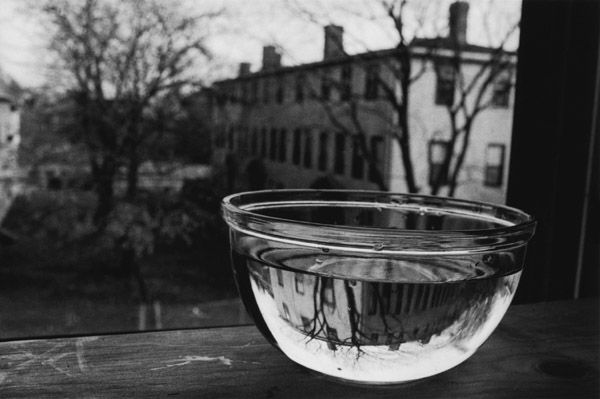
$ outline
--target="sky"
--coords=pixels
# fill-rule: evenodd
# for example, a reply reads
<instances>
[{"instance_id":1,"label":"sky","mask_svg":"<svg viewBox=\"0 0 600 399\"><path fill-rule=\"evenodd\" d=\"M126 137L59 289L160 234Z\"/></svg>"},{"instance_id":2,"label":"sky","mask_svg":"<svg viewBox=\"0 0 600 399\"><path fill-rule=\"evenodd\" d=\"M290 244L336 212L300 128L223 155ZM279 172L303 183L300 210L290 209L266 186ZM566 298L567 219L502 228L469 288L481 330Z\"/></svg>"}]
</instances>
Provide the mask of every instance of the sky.
<instances>
[{"instance_id":1,"label":"sky","mask_svg":"<svg viewBox=\"0 0 600 399\"><path fill-rule=\"evenodd\" d=\"M217 9L223 10L222 16L212 22L206 44L213 55L213 61L199 72L209 80L235 76L239 62L250 62L253 70L259 70L263 45L274 44L280 48L285 66L316 61L322 59L323 43L323 24L332 23L344 26L345 31L344 42L347 52L354 53L392 47L397 39L389 19L382 15L378 0L194 0L183 0L190 11L199 13ZM23 0L0 0L0 68L24 87L33 87L49 83L45 45L48 34L27 8ZM498 40L508 28L520 15L521 0L470 0L467 40L472 43L485 45ZM452 0L441 0L434 2L427 0L413 0L407 16L407 30L411 32L418 30L419 37L447 33L447 11ZM508 45L512 50L518 46L518 38L515 34ZM423 25L418 22L420 18L426 21Z\"/></svg>"}]
</instances>

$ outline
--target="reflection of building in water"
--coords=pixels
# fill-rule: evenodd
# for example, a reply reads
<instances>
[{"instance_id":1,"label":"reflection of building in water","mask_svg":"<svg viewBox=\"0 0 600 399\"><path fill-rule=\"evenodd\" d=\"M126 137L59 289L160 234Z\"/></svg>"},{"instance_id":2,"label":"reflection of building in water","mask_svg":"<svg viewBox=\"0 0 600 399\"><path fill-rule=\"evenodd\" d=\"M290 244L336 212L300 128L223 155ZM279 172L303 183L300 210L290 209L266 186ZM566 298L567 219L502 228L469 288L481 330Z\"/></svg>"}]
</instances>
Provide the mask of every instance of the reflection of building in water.
<instances>
[{"instance_id":1,"label":"reflection of building in water","mask_svg":"<svg viewBox=\"0 0 600 399\"><path fill-rule=\"evenodd\" d=\"M323 188L377 189L377 172L369 166L376 164L389 191L406 192L400 147L394 137L399 132L398 119L386 97L385 87L397 88L396 73L393 68L398 52L394 49L347 55L343 47L343 27L330 25L325 28L324 56L322 61L288 67L281 65L281 56L273 46L264 47L262 69L256 72L250 72L250 64L241 63L238 77L216 82L213 88L217 94L213 114L216 130L213 136L213 161L226 167L230 177L238 183L238 188ZM456 2L450 9L450 37L431 39L416 39L410 44L411 68L416 72L427 66L420 78L411 85L409 119L411 135L411 147L416 179L421 185L438 180L449 142L451 129L446 107L458 101L460 83L451 66L456 45L461 49L461 69L468 82L475 81L481 66L493 57L494 49L466 43L468 3ZM494 202L504 202L511 134L514 68L515 55L509 53L511 68L496 77L485 94L485 102L491 104L474 122L471 138L464 165L458 179L457 196ZM365 162L359 136L349 136L354 131L349 104L356 104L365 142L373 159L370 163ZM332 121L327 109L331 110L342 124L352 127L346 133ZM446 195L448 176L440 176L443 186L439 194ZM477 94L474 89L468 99L473 101ZM441 73L435 74L433 60Z\"/></svg>"},{"instance_id":2,"label":"reflection of building in water","mask_svg":"<svg viewBox=\"0 0 600 399\"><path fill-rule=\"evenodd\" d=\"M17 161L17 154L20 142L20 114L17 102L17 94L19 89L16 83L6 75L0 71L0 222L4 217L16 195L19 189L20 183L20 176Z\"/></svg>"},{"instance_id":3,"label":"reflection of building in water","mask_svg":"<svg viewBox=\"0 0 600 399\"><path fill-rule=\"evenodd\" d=\"M268 293L273 299L281 317L297 329L313 338L329 340L330 349L335 349L335 344L360 345L389 345L390 349L398 349L401 343L418 340L425 343L456 322L460 315L472 305L472 301L488 297L496 293L496 280L482 280L477 287L464 282L449 284L403 284L362 282L322 277L263 266L254 262L250 269L251 275L258 288Z\"/></svg>"}]
</instances>

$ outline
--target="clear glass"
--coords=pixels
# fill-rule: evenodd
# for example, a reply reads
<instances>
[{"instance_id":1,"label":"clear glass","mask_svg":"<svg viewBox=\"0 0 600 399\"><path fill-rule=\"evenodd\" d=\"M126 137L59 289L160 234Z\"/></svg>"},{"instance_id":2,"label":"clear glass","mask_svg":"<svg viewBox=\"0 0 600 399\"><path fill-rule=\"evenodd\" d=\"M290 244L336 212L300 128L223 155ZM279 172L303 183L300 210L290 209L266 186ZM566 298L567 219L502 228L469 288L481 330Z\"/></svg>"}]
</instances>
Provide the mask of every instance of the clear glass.
<instances>
[{"instance_id":1,"label":"clear glass","mask_svg":"<svg viewBox=\"0 0 600 399\"><path fill-rule=\"evenodd\" d=\"M515 293L523 265L527 243L534 233L535 223L531 216L510 207L447 198L363 191L298 190L272 190L242 193L225 197L222 206L223 215L230 228L231 253L235 279L244 304L259 329L269 342L298 364L331 377L354 383L375 384L397 384L430 376L452 368L471 356L499 324Z\"/></svg>"}]
</instances>

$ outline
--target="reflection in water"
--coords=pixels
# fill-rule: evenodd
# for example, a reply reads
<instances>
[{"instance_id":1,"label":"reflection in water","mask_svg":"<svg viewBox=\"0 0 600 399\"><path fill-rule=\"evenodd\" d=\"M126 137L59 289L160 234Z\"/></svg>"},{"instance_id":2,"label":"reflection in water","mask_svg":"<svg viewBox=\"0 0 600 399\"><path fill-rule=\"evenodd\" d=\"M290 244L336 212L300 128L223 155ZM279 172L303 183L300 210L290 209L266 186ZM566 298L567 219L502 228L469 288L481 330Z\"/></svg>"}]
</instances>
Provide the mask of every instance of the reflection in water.
<instances>
[{"instance_id":1,"label":"reflection in water","mask_svg":"<svg viewBox=\"0 0 600 399\"><path fill-rule=\"evenodd\" d=\"M400 274L428 276L413 269L424 268L417 263L402 263L396 278L384 282L326 276L272 267L265 263L234 254L237 273L247 273L249 293L240 287L246 303L261 329L270 338L291 358L304 366L344 379L368 382L398 382L420 378L447 370L469 357L488 336L499 322L514 295L521 271L507 275L490 275L469 280L442 282L433 279L413 280L420 283L404 283ZM375 262L362 266L368 268L379 267L382 263Z\"/></svg>"}]
</instances>

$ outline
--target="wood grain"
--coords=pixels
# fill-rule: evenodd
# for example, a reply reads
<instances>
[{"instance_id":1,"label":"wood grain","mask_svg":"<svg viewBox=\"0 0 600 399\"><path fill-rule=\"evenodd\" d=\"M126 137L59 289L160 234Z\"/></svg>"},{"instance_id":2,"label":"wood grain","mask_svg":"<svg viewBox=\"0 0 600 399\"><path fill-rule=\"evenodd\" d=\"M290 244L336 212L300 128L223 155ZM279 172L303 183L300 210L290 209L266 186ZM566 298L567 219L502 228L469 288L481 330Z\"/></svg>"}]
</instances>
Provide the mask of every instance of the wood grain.
<instances>
[{"instance_id":1,"label":"wood grain","mask_svg":"<svg viewBox=\"0 0 600 399\"><path fill-rule=\"evenodd\" d=\"M253 326L21 341L0 343L0 398L48 397L54 398L139 397L252 398L592 398L599 397L599 347L598 306L595 300L573 302L560 302L512 306L497 330L472 358L450 371L415 383L389 388L378 388L343 385L315 375L293 363L266 342Z\"/></svg>"}]
</instances>

